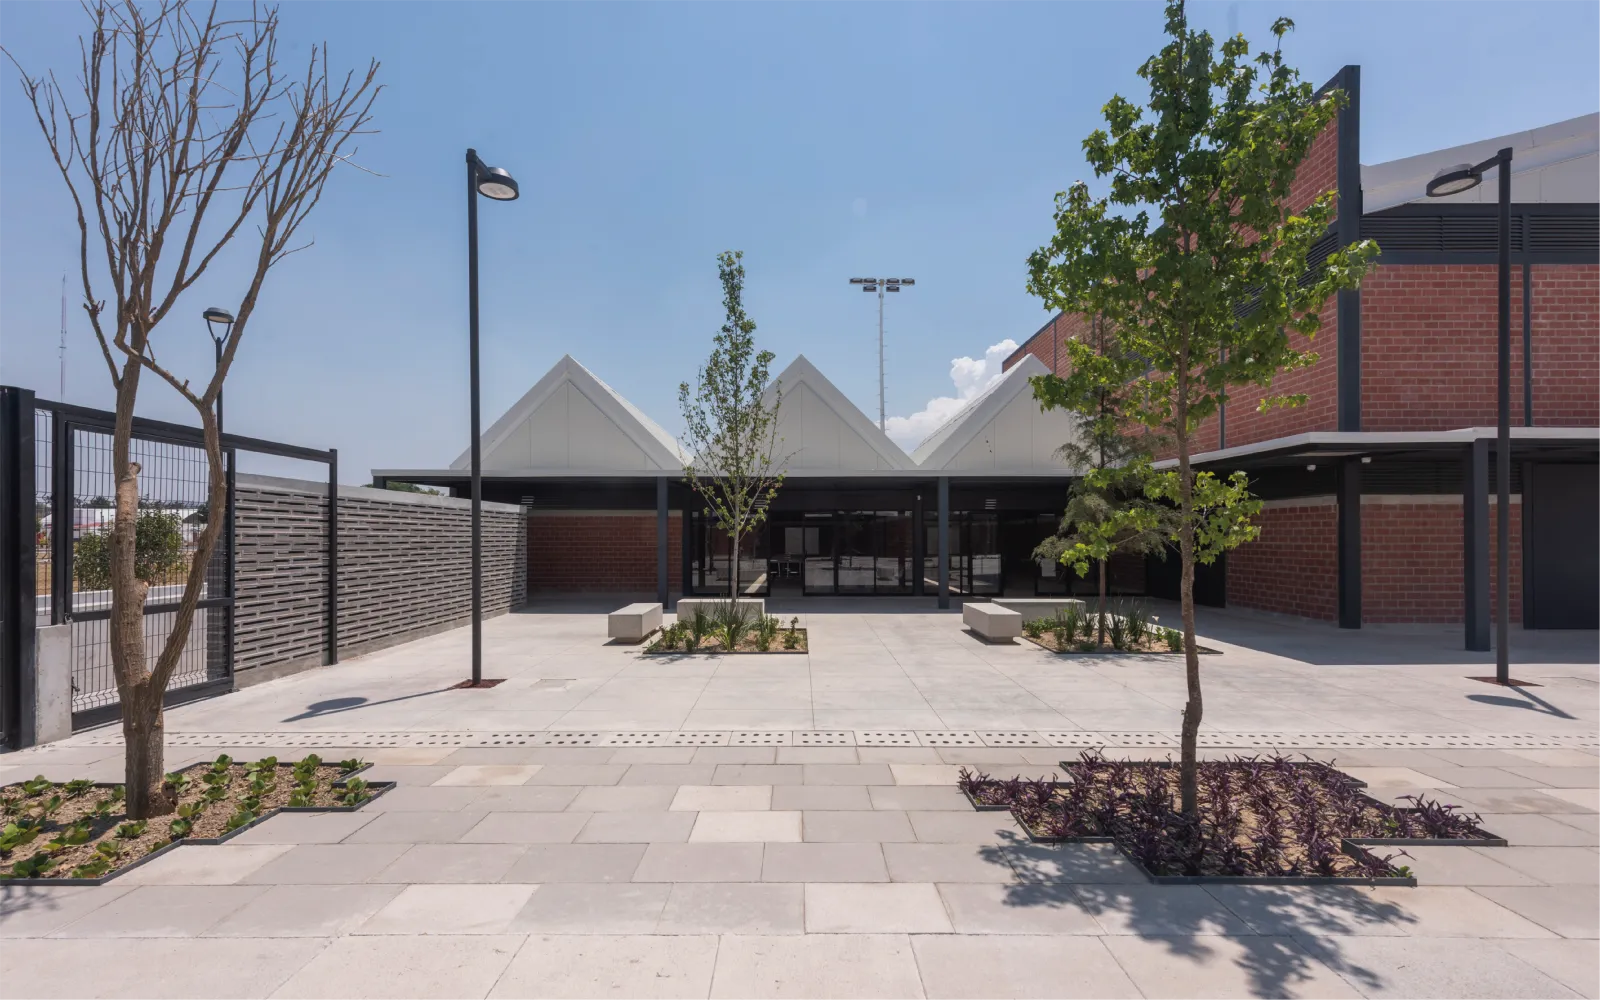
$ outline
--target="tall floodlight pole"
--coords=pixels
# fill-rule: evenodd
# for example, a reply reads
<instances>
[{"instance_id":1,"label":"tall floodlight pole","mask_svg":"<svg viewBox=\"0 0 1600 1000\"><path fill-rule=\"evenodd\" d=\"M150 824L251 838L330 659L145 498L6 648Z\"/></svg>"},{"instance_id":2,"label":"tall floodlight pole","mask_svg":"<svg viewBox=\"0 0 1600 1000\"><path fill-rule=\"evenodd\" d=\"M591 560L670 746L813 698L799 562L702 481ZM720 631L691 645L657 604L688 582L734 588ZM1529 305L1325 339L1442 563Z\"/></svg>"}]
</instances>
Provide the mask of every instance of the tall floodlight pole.
<instances>
[{"instance_id":1,"label":"tall floodlight pole","mask_svg":"<svg viewBox=\"0 0 1600 1000\"><path fill-rule=\"evenodd\" d=\"M850 278L850 284L862 286L864 292L876 292L878 297L879 413L880 431L886 430L885 384L884 338L883 322L884 292L898 293L903 286L914 286L915 280L908 278Z\"/></svg>"},{"instance_id":2,"label":"tall floodlight pole","mask_svg":"<svg viewBox=\"0 0 1600 1000\"><path fill-rule=\"evenodd\" d=\"M1510 396L1510 216L1512 148L1501 148L1494 156L1475 165L1464 164L1443 169L1427 184L1426 193L1430 197L1444 197L1475 188L1488 170L1498 168L1498 345L1496 478L1497 486L1496 545L1496 599L1497 661L1495 682L1504 685L1512 684L1509 672L1509 545L1511 448L1509 404Z\"/></svg>"},{"instance_id":3,"label":"tall floodlight pole","mask_svg":"<svg viewBox=\"0 0 1600 1000\"><path fill-rule=\"evenodd\" d=\"M486 166L472 148L466 151L468 220L470 412L471 500L471 680L459 686L466 687L488 686L482 676L482 573L480 408L477 196L503 201L515 200L519 193L517 183L506 170Z\"/></svg>"}]
</instances>

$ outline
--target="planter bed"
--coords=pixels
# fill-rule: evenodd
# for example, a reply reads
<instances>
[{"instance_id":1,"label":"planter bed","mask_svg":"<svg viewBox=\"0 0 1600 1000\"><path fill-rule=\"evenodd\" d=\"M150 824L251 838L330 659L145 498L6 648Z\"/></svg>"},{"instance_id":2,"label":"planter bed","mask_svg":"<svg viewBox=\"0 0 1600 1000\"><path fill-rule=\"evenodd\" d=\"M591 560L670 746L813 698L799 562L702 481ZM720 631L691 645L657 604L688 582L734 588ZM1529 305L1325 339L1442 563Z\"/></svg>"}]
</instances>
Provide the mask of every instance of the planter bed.
<instances>
[{"instance_id":1,"label":"planter bed","mask_svg":"<svg viewBox=\"0 0 1600 1000\"><path fill-rule=\"evenodd\" d=\"M643 651L644 655L659 656L676 656L696 654L791 654L808 652L807 630L802 628L792 629L784 628L769 642L767 650L760 649L754 634L746 636L734 650L728 650L721 641L713 637L707 637L694 649L687 648L687 643L681 639L669 647L663 645L664 639L661 631L654 633L654 639ZM795 648L786 648L786 638L792 633L795 637Z\"/></svg>"},{"instance_id":2,"label":"planter bed","mask_svg":"<svg viewBox=\"0 0 1600 1000\"><path fill-rule=\"evenodd\" d=\"M962 768L958 784L976 810L1009 809L1031 840L1041 843L1113 843L1151 881L1162 885L1207 882L1290 884L1350 883L1416 885L1409 868L1394 863L1406 846L1503 846L1505 841L1477 826L1477 817L1417 796L1410 807L1394 807L1361 793L1364 784L1319 761L1248 757L1199 762L1200 827L1193 831L1180 816L1177 765L1171 761L1113 762L1091 749L1074 762L1061 762L1068 780L997 779ZM1373 847L1397 847L1399 853L1377 854Z\"/></svg>"},{"instance_id":3,"label":"planter bed","mask_svg":"<svg viewBox=\"0 0 1600 1000\"><path fill-rule=\"evenodd\" d=\"M1109 644L1087 648L1076 642L1071 644L1065 649L1057 647L1054 635L1047 631L1038 636L1028 635L1025 631L1023 638L1047 650L1060 655L1105 655L1158 654L1164 656L1183 656L1183 649L1173 650L1163 641L1146 637L1137 648L1129 648L1117 649ZM1197 652L1203 655L1220 655L1220 651L1197 645Z\"/></svg>"},{"instance_id":4,"label":"planter bed","mask_svg":"<svg viewBox=\"0 0 1600 1000\"><path fill-rule=\"evenodd\" d=\"M271 758L240 764L225 755L210 763L198 763L168 775L167 788L177 790L179 811L138 823L126 820L122 784L81 781L53 783L41 778L0 787L0 885L100 885L183 844L218 845L280 812L348 812L359 808L393 787L393 782L367 782L356 775L371 765L356 760L325 764L315 754L294 765ZM38 833L27 838L25 820L36 820Z\"/></svg>"}]
</instances>

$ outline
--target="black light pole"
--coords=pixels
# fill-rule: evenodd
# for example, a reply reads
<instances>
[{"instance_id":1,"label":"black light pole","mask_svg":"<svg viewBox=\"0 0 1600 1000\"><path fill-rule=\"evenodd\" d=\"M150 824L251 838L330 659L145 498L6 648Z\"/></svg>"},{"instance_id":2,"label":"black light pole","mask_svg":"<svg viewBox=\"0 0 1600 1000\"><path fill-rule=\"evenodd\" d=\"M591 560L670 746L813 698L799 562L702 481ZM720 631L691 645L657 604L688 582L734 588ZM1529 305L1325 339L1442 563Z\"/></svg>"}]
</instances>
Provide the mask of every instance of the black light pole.
<instances>
[{"instance_id":1,"label":"black light pole","mask_svg":"<svg viewBox=\"0 0 1600 1000\"><path fill-rule=\"evenodd\" d=\"M468 217L470 402L471 510L471 680L461 687L491 686L499 681L485 682L482 675L481 471L480 431L479 328L477 222L476 196L480 195L499 201L515 200L519 194L517 183L506 170L486 166L473 148L466 151Z\"/></svg>"},{"instance_id":2,"label":"black light pole","mask_svg":"<svg viewBox=\"0 0 1600 1000\"><path fill-rule=\"evenodd\" d=\"M224 341L228 336L235 319L231 313L218 307L208 307L202 314L207 324L209 333L214 342L215 354L215 368L220 369ZM222 391L219 387L216 405L216 415L219 439L223 429L223 402ZM221 326L222 334L217 333L217 326Z\"/></svg>"},{"instance_id":3,"label":"black light pole","mask_svg":"<svg viewBox=\"0 0 1600 1000\"><path fill-rule=\"evenodd\" d=\"M1462 192L1478 186L1489 169L1498 168L1498 345L1496 479L1497 491L1496 540L1496 597L1497 661L1495 683L1512 685L1509 670L1509 545L1511 449L1510 442L1510 215L1512 148L1501 148L1493 157L1475 165L1461 165L1444 169L1427 184L1426 192L1429 197L1442 197Z\"/></svg>"}]
</instances>

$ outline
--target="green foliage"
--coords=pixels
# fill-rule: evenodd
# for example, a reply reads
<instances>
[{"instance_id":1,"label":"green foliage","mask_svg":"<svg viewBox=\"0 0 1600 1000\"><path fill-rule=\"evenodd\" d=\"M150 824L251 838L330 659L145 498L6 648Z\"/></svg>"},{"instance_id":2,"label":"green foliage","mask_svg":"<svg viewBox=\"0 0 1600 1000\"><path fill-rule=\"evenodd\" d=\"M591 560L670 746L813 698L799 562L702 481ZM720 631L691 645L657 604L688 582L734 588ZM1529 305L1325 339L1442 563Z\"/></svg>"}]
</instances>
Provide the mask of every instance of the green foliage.
<instances>
[{"instance_id":1,"label":"green foliage","mask_svg":"<svg viewBox=\"0 0 1600 1000\"><path fill-rule=\"evenodd\" d=\"M95 783L89 779L76 779L67 782L61 786L69 799L74 799L80 797L95 787Z\"/></svg>"},{"instance_id":2,"label":"green foliage","mask_svg":"<svg viewBox=\"0 0 1600 1000\"><path fill-rule=\"evenodd\" d=\"M735 600L715 605L712 615L713 621L713 632L728 652L734 652L752 628L757 627L758 613L755 606Z\"/></svg>"},{"instance_id":3,"label":"green foliage","mask_svg":"<svg viewBox=\"0 0 1600 1000\"><path fill-rule=\"evenodd\" d=\"M21 817L0 829L0 857L7 857L17 848L31 843L42 832L42 823L37 817Z\"/></svg>"},{"instance_id":4,"label":"green foliage","mask_svg":"<svg viewBox=\"0 0 1600 1000\"><path fill-rule=\"evenodd\" d=\"M741 302L745 275L741 252L729 251L718 256L726 320L715 338L713 351L699 373L694 391L687 382L679 384L679 399L690 456L684 470L689 483L705 502L705 515L716 518L718 528L729 535L731 546L730 599L739 595L739 559L741 539L764 523L769 506L783 482L785 458L776 454L780 441L777 430L782 388L773 384L771 405L766 402L773 352L755 350L753 323Z\"/></svg>"},{"instance_id":5,"label":"green foliage","mask_svg":"<svg viewBox=\"0 0 1600 1000\"><path fill-rule=\"evenodd\" d=\"M703 606L696 605L693 610L688 623L688 630L685 645L688 652L694 652L712 632L714 627L713 619L705 610Z\"/></svg>"},{"instance_id":6,"label":"green foliage","mask_svg":"<svg viewBox=\"0 0 1600 1000\"><path fill-rule=\"evenodd\" d=\"M1169 628L1165 628L1162 632L1162 637L1170 652L1179 652L1183 650L1184 644L1183 633L1175 629Z\"/></svg>"},{"instance_id":7,"label":"green foliage","mask_svg":"<svg viewBox=\"0 0 1600 1000\"><path fill-rule=\"evenodd\" d=\"M337 800L340 805L347 806L357 806L372 796L368 783L365 780L358 778L350 778L338 790Z\"/></svg>"},{"instance_id":8,"label":"green foliage","mask_svg":"<svg viewBox=\"0 0 1600 1000\"><path fill-rule=\"evenodd\" d=\"M349 758L339 762L339 766L341 774L347 774L359 769L364 766L365 762L358 758Z\"/></svg>"},{"instance_id":9,"label":"green foliage","mask_svg":"<svg viewBox=\"0 0 1600 1000\"><path fill-rule=\"evenodd\" d=\"M443 491L436 489L406 482L388 481L383 488L393 491L430 495L444 495Z\"/></svg>"},{"instance_id":10,"label":"green foliage","mask_svg":"<svg viewBox=\"0 0 1600 1000\"><path fill-rule=\"evenodd\" d=\"M781 628L780 620L774 616L762 616L756 625L756 645L759 652L769 652L773 640L777 635Z\"/></svg>"},{"instance_id":11,"label":"green foliage","mask_svg":"<svg viewBox=\"0 0 1600 1000\"><path fill-rule=\"evenodd\" d=\"M1071 368L1060 390L1074 399L1105 389L1114 401L1115 418L1171 437L1177 449L1177 468L1150 475L1141 485L1145 498L1172 503L1179 551L1189 699L1184 712L1181 785L1184 814L1198 822L1196 734L1200 723L1200 684L1192 633L1194 565L1256 536L1249 520L1258 509L1241 474L1222 480L1190 469L1190 435L1237 391L1253 391L1262 409L1303 404L1305 396L1272 391L1278 373L1313 365L1317 356L1304 348L1319 330L1321 308L1338 291L1355 288L1378 251L1369 240L1338 249L1313 267L1309 254L1334 218L1336 203L1331 191L1299 211L1286 205L1292 182L1313 141L1332 123L1347 97L1336 90L1320 96L1282 59L1281 39L1294 25L1284 17L1274 23L1275 48L1252 57L1243 35L1215 44L1209 33L1190 30L1183 0L1170 0L1166 9L1167 44L1138 69L1150 90L1147 108L1116 95L1103 108L1106 125L1082 143L1088 162L1109 193L1097 199L1082 181L1056 197L1054 238L1029 258L1029 289L1052 308L1102 320L1117 344L1113 351L1075 340L1066 343Z\"/></svg>"},{"instance_id":12,"label":"green foliage","mask_svg":"<svg viewBox=\"0 0 1600 1000\"><path fill-rule=\"evenodd\" d=\"M116 837L129 840L135 839L142 835L148 826L148 820L139 820L120 824L116 830Z\"/></svg>"},{"instance_id":13,"label":"green foliage","mask_svg":"<svg viewBox=\"0 0 1600 1000\"><path fill-rule=\"evenodd\" d=\"M46 877L56 864L55 860L47 854L40 852L25 860L16 862L12 867L10 877L17 878L39 878Z\"/></svg>"},{"instance_id":14,"label":"green foliage","mask_svg":"<svg viewBox=\"0 0 1600 1000\"><path fill-rule=\"evenodd\" d=\"M89 879L96 878L106 873L111 868L111 863L107 858L97 857L84 864L78 866L72 869L70 877L75 878Z\"/></svg>"},{"instance_id":15,"label":"green foliage","mask_svg":"<svg viewBox=\"0 0 1600 1000\"><path fill-rule=\"evenodd\" d=\"M184 565L184 543L181 517L177 512L155 509L140 509L135 520L135 576L150 584L165 582ZM102 590L111 588L110 554L111 550L110 531L108 527L86 532L75 541L73 551L73 570L78 590Z\"/></svg>"},{"instance_id":16,"label":"green foliage","mask_svg":"<svg viewBox=\"0 0 1600 1000\"><path fill-rule=\"evenodd\" d=\"M30 798L35 798L54 787L54 783L41 775L21 783L21 787L25 795Z\"/></svg>"},{"instance_id":17,"label":"green foliage","mask_svg":"<svg viewBox=\"0 0 1600 1000\"><path fill-rule=\"evenodd\" d=\"M248 824L258 816L254 808L241 802L239 810L228 819L224 828L224 832L230 832Z\"/></svg>"}]
</instances>

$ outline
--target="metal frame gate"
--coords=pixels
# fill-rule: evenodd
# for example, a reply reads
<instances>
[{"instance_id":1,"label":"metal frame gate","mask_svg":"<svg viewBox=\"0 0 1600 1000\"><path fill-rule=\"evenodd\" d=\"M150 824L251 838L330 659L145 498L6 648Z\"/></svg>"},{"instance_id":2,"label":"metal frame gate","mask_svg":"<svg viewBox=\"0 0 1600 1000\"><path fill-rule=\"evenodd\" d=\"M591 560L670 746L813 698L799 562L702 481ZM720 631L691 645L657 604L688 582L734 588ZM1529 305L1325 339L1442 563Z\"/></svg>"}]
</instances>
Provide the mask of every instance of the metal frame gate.
<instances>
[{"instance_id":1,"label":"metal frame gate","mask_svg":"<svg viewBox=\"0 0 1600 1000\"><path fill-rule=\"evenodd\" d=\"M109 528L115 490L111 461L112 412L36 399L31 391L0 386L0 533L0 739L12 747L31 744L35 635L39 625L72 625L72 723L75 730L119 718L120 704L109 654L110 590L102 540ZM239 450L322 463L328 465L328 663L337 661L337 453L226 434L221 437L227 496L224 527L216 542L189 636L165 694L170 705L233 690L236 521L235 480ZM149 656L159 655L181 600L195 543L204 524L210 473L199 428L135 417L130 450L140 466L140 531L147 520L153 537L165 536L167 565L154 573L143 610Z\"/></svg>"}]
</instances>

